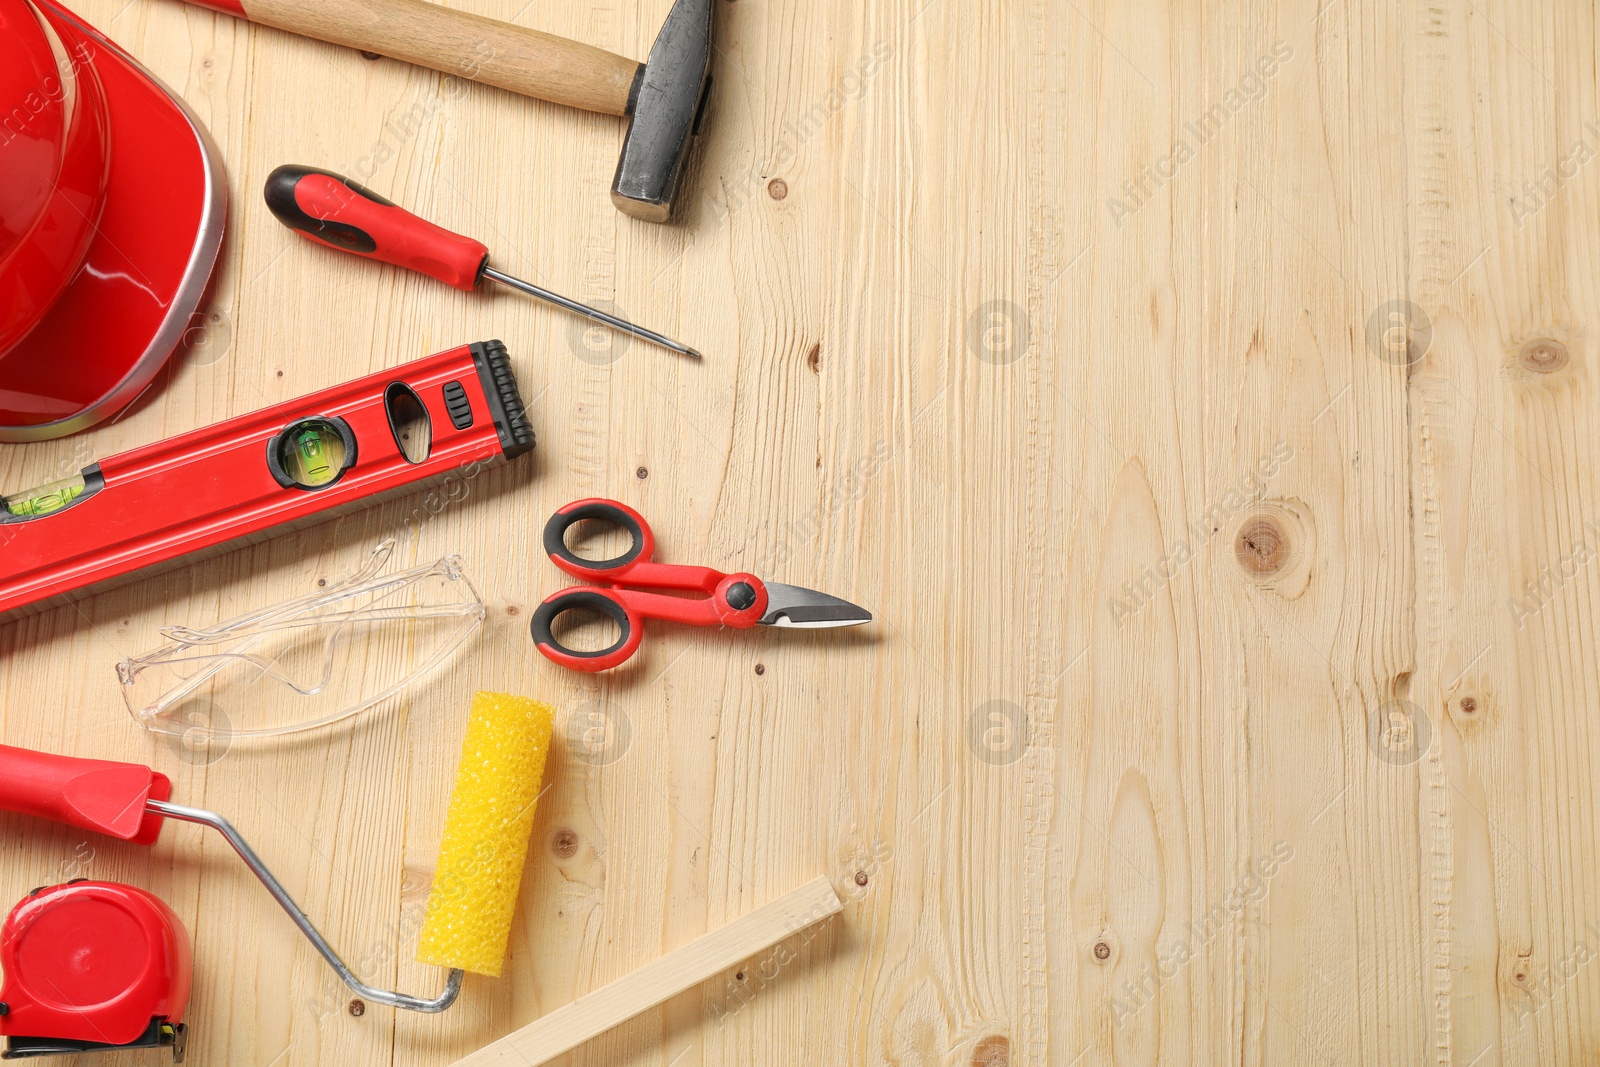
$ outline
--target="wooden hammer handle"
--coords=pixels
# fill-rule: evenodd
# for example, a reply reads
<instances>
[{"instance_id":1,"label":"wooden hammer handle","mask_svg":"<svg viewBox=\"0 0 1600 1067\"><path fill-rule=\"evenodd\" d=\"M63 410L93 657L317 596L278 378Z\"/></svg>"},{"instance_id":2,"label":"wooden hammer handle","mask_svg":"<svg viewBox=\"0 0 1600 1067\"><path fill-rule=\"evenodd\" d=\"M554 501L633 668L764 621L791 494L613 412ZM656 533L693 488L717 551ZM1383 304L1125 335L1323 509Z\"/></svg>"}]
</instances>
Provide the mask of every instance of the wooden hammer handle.
<instances>
[{"instance_id":1,"label":"wooden hammer handle","mask_svg":"<svg viewBox=\"0 0 1600 1067\"><path fill-rule=\"evenodd\" d=\"M630 92L640 64L607 51L561 37L420 0L194 0L203 5L289 32L413 63L522 94L586 110L620 116L627 114Z\"/></svg>"}]
</instances>

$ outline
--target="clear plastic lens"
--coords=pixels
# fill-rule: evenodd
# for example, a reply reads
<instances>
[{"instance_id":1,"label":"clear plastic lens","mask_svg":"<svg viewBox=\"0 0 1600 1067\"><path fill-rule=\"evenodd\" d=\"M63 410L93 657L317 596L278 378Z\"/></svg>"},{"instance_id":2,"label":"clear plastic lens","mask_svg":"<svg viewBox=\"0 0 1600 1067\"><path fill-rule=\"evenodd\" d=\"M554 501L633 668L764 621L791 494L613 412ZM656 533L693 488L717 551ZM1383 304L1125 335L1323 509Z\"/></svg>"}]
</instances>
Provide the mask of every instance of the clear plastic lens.
<instances>
[{"instance_id":1,"label":"clear plastic lens","mask_svg":"<svg viewBox=\"0 0 1600 1067\"><path fill-rule=\"evenodd\" d=\"M311 594L204 629L173 627L162 630L169 643L151 652L121 661L117 667L125 702L136 723L151 731L195 740L280 735L332 724L383 702L441 663L471 635L486 616L483 602L455 555L409 570L380 575L395 545L387 540L376 548L363 567L347 579Z\"/></svg>"}]
</instances>

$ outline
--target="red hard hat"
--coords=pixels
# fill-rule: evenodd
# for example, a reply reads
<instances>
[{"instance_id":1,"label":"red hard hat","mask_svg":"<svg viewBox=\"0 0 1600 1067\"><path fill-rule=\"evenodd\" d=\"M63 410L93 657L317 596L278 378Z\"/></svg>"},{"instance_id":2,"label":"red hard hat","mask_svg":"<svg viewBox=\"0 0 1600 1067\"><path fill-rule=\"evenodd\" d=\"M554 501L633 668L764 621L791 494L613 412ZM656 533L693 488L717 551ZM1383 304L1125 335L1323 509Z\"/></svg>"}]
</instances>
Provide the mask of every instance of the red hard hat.
<instances>
[{"instance_id":1,"label":"red hard hat","mask_svg":"<svg viewBox=\"0 0 1600 1067\"><path fill-rule=\"evenodd\" d=\"M74 433L113 415L141 393L190 328L217 259L226 212L226 184L216 151L194 116L130 56L53 0L0 0L0 441L36 440Z\"/></svg>"}]
</instances>

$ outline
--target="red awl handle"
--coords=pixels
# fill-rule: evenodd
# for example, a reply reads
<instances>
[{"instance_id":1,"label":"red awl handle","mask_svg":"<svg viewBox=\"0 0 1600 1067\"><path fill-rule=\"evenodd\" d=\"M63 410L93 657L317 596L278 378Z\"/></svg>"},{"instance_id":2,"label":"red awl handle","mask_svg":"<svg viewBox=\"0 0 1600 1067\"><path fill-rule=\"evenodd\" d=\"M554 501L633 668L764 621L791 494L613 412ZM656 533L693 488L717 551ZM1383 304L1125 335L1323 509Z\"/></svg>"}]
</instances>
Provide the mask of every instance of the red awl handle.
<instances>
[{"instance_id":1,"label":"red awl handle","mask_svg":"<svg viewBox=\"0 0 1600 1067\"><path fill-rule=\"evenodd\" d=\"M476 289L489 252L483 243L430 223L352 181L332 173L298 165L282 165L271 172L265 185L265 198L271 212L288 227L321 244L425 274L466 292Z\"/></svg>"},{"instance_id":2,"label":"red awl handle","mask_svg":"<svg viewBox=\"0 0 1600 1067\"><path fill-rule=\"evenodd\" d=\"M0 745L0 809L33 816L143 844L153 844L161 828L161 817L145 812L146 800L169 800L172 791L169 778L141 765L60 756Z\"/></svg>"}]
</instances>

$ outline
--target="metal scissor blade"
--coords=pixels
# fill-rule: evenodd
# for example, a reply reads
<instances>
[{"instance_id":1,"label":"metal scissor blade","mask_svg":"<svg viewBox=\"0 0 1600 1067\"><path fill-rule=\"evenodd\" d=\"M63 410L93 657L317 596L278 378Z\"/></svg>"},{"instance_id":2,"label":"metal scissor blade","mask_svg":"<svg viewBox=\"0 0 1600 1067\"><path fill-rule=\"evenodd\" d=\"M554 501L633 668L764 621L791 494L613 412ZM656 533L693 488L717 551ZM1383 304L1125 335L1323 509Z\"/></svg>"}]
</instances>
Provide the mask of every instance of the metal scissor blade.
<instances>
[{"instance_id":1,"label":"metal scissor blade","mask_svg":"<svg viewBox=\"0 0 1600 1067\"><path fill-rule=\"evenodd\" d=\"M844 600L813 590L779 583L767 582L768 610L759 622L764 625L821 628L859 625L872 621L872 613Z\"/></svg>"}]
</instances>

